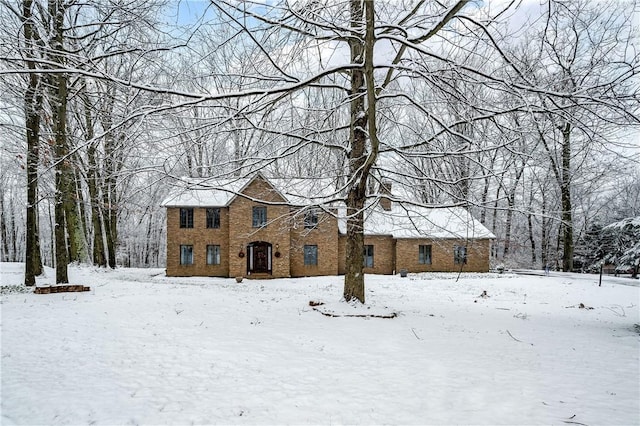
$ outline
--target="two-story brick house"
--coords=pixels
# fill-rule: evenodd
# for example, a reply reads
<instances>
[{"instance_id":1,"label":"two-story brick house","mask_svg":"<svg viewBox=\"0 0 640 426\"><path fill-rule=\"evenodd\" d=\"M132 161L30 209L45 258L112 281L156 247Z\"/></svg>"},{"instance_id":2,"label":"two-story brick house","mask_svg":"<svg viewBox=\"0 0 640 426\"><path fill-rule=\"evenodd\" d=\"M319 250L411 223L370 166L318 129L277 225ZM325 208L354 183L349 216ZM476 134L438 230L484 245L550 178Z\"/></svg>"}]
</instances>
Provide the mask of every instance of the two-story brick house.
<instances>
[{"instance_id":1,"label":"two-story brick house","mask_svg":"<svg viewBox=\"0 0 640 426\"><path fill-rule=\"evenodd\" d=\"M210 182L205 179L185 181L162 205L167 208L167 276L206 276L268 278L344 274L346 235L344 210L328 183L318 180L290 180L268 179L259 173L250 178ZM369 210L365 222L365 273L391 274L401 270L412 272L435 271L488 271L491 233L463 209L427 209L422 207L392 204L388 198L382 198L377 205Z\"/></svg>"}]
</instances>

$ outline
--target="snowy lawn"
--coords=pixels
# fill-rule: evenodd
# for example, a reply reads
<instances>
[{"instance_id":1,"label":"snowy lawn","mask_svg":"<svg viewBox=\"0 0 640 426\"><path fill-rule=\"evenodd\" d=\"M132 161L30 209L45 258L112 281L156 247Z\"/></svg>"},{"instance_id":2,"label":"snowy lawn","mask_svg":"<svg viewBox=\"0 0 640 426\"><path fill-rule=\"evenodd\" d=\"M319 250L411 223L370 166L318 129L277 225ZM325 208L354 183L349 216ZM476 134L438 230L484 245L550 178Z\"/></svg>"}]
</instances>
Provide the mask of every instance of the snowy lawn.
<instances>
[{"instance_id":1,"label":"snowy lawn","mask_svg":"<svg viewBox=\"0 0 640 426\"><path fill-rule=\"evenodd\" d=\"M455 274L424 274L408 276L366 276L368 307L355 307L339 302L342 291L342 277L245 281L239 285L229 278L165 278L163 270L135 269L102 270L70 268L71 283L91 286L91 292L40 295L16 293L2 295L2 353L1 376L2 424L538 424L640 424L640 386L639 287L619 284L632 281L609 278L598 288L596 276L555 275L550 277L479 274L462 275L458 282ZM3 287L22 282L23 264L0 264ZM326 303L315 308L334 314L399 314L396 318L327 317L309 306L309 301ZM50 269L38 285L50 283L54 274ZM485 290L489 298L478 297Z\"/></svg>"}]
</instances>

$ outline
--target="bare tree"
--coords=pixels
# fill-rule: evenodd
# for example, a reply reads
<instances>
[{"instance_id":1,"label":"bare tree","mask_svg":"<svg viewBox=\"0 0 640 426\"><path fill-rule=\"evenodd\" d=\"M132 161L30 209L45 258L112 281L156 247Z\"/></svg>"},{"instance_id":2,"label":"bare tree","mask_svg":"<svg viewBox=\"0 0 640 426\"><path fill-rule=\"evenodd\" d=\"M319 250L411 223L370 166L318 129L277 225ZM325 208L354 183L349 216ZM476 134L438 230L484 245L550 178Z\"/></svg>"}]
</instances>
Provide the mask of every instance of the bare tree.
<instances>
[{"instance_id":1,"label":"bare tree","mask_svg":"<svg viewBox=\"0 0 640 426\"><path fill-rule=\"evenodd\" d=\"M611 130L622 126L639 126L638 108L639 104L637 78L640 66L638 53L629 48L637 38L636 30L631 21L633 14L627 13L636 8L635 2L597 2L579 1L571 2L549 1L546 13L546 25L538 30L538 62L542 67L527 76L539 84L550 88L542 95L541 103L546 112L537 115L536 123L540 141L547 155L561 195L561 207L563 271L572 271L575 236L574 231L574 205L572 194L584 158L591 150L617 142Z\"/></svg>"}]
</instances>

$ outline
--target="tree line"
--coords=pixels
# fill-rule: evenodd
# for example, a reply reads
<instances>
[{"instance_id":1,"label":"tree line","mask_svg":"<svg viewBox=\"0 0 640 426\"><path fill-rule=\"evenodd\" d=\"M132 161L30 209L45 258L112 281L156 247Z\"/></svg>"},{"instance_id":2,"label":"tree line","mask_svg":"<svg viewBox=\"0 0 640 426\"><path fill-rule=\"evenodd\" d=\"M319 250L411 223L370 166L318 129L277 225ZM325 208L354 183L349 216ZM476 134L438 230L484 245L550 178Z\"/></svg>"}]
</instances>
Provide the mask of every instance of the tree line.
<instances>
[{"instance_id":1,"label":"tree line","mask_svg":"<svg viewBox=\"0 0 640 426\"><path fill-rule=\"evenodd\" d=\"M392 183L398 202L437 208L454 205L467 207L498 236L491 253L495 261L534 267L546 265L572 271L577 247L592 225L640 215L637 187L639 177L637 139L639 117L637 29L633 22L638 13L636 1L562 1L479 4L465 0L440 2L366 0L274 2L210 0L189 11L188 5L139 0L124 3L87 0L0 0L3 42L0 52L3 98L0 105L2 137L1 251L3 260L26 260L25 284L33 285L44 264L56 265L56 282L68 283L67 266L71 261L106 266L162 266L164 253L164 213L158 206L175 180L184 175L205 178L243 176L259 170L278 177L333 177L336 198L347 206L348 259L344 296L364 301L363 222L366 210L384 195L379 190L382 179Z\"/></svg>"}]
</instances>

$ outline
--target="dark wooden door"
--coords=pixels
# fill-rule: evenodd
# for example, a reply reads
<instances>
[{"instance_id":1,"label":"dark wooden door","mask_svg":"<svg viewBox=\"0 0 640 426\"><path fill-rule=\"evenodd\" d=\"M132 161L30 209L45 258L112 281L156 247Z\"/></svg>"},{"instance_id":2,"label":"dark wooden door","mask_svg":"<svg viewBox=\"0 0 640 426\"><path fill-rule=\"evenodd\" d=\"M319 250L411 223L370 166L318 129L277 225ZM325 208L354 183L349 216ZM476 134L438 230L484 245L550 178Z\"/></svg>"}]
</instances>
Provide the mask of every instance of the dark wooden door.
<instances>
[{"instance_id":1,"label":"dark wooden door","mask_svg":"<svg viewBox=\"0 0 640 426\"><path fill-rule=\"evenodd\" d=\"M247 268L250 273L271 273L272 267L272 263L271 254L272 256L271 244L264 242L258 242L250 244L249 248L249 256Z\"/></svg>"}]
</instances>

